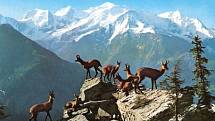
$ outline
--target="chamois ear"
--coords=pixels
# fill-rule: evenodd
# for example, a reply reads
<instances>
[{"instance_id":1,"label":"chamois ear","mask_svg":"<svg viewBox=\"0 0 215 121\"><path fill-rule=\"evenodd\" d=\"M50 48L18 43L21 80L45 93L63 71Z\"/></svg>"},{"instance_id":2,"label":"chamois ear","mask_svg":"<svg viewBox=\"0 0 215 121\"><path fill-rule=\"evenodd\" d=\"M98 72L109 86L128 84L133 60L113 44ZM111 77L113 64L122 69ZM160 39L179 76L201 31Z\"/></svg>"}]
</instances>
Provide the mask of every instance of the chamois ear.
<instances>
[{"instance_id":1,"label":"chamois ear","mask_svg":"<svg viewBox=\"0 0 215 121\"><path fill-rule=\"evenodd\" d=\"M167 59L165 63L168 64L169 62Z\"/></svg>"},{"instance_id":2,"label":"chamois ear","mask_svg":"<svg viewBox=\"0 0 215 121\"><path fill-rule=\"evenodd\" d=\"M161 65L164 65L164 61L163 62L162 60Z\"/></svg>"},{"instance_id":3,"label":"chamois ear","mask_svg":"<svg viewBox=\"0 0 215 121\"><path fill-rule=\"evenodd\" d=\"M54 91L52 89L50 92L49 90L49 95L53 95L54 93Z\"/></svg>"},{"instance_id":4,"label":"chamois ear","mask_svg":"<svg viewBox=\"0 0 215 121\"><path fill-rule=\"evenodd\" d=\"M126 63L125 65L126 69L128 65Z\"/></svg>"},{"instance_id":5,"label":"chamois ear","mask_svg":"<svg viewBox=\"0 0 215 121\"><path fill-rule=\"evenodd\" d=\"M80 55L76 55L76 58L80 58Z\"/></svg>"},{"instance_id":6,"label":"chamois ear","mask_svg":"<svg viewBox=\"0 0 215 121\"><path fill-rule=\"evenodd\" d=\"M74 97L77 97L75 98L80 97L74 93Z\"/></svg>"}]
</instances>

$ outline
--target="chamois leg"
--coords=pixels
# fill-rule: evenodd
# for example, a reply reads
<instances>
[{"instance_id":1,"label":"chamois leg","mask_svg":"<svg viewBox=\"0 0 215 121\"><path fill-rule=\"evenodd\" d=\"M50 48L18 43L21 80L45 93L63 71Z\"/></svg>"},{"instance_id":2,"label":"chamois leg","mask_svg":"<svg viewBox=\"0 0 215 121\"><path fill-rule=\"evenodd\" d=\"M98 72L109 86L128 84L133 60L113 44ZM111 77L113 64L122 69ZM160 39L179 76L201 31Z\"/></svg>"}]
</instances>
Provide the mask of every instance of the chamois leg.
<instances>
[{"instance_id":1,"label":"chamois leg","mask_svg":"<svg viewBox=\"0 0 215 121\"><path fill-rule=\"evenodd\" d=\"M46 114L45 121L46 121L48 116L48 111Z\"/></svg>"},{"instance_id":2,"label":"chamois leg","mask_svg":"<svg viewBox=\"0 0 215 121\"><path fill-rule=\"evenodd\" d=\"M96 73L94 77L95 79L97 76L98 72L96 67L94 67Z\"/></svg>"},{"instance_id":3,"label":"chamois leg","mask_svg":"<svg viewBox=\"0 0 215 121\"><path fill-rule=\"evenodd\" d=\"M110 73L110 81L112 78L112 73Z\"/></svg>"},{"instance_id":4,"label":"chamois leg","mask_svg":"<svg viewBox=\"0 0 215 121\"><path fill-rule=\"evenodd\" d=\"M155 81L154 79L155 88L157 89L156 79Z\"/></svg>"},{"instance_id":5,"label":"chamois leg","mask_svg":"<svg viewBox=\"0 0 215 121\"><path fill-rule=\"evenodd\" d=\"M52 121L52 119L50 113L48 111L48 114L50 121Z\"/></svg>"},{"instance_id":6,"label":"chamois leg","mask_svg":"<svg viewBox=\"0 0 215 121\"><path fill-rule=\"evenodd\" d=\"M111 77L113 77L114 85L116 82L114 76L115 78L115 74L111 74Z\"/></svg>"},{"instance_id":7,"label":"chamois leg","mask_svg":"<svg viewBox=\"0 0 215 121\"><path fill-rule=\"evenodd\" d=\"M153 90L154 85L154 81L152 79L151 81L152 86L151 84L152 87L150 88Z\"/></svg>"},{"instance_id":8,"label":"chamois leg","mask_svg":"<svg viewBox=\"0 0 215 121\"><path fill-rule=\"evenodd\" d=\"M101 80L103 75L103 74L102 70L98 67L94 67L95 69L96 70L100 72L101 73L100 78Z\"/></svg>"},{"instance_id":9,"label":"chamois leg","mask_svg":"<svg viewBox=\"0 0 215 121\"><path fill-rule=\"evenodd\" d=\"M107 78L109 82L111 81L110 78L110 74L107 74Z\"/></svg>"},{"instance_id":10,"label":"chamois leg","mask_svg":"<svg viewBox=\"0 0 215 121\"><path fill-rule=\"evenodd\" d=\"M98 71L99 69L101 76L100 74L100 79L102 79L103 74L102 70L98 68Z\"/></svg>"},{"instance_id":11,"label":"chamois leg","mask_svg":"<svg viewBox=\"0 0 215 121\"><path fill-rule=\"evenodd\" d=\"M143 94L143 93L140 88L139 83L138 85L138 89L141 94Z\"/></svg>"},{"instance_id":12,"label":"chamois leg","mask_svg":"<svg viewBox=\"0 0 215 121\"><path fill-rule=\"evenodd\" d=\"M135 94L139 93L137 91L137 87L135 83L133 82L132 86L134 87Z\"/></svg>"},{"instance_id":13,"label":"chamois leg","mask_svg":"<svg viewBox=\"0 0 215 121\"><path fill-rule=\"evenodd\" d=\"M137 92L138 88L137 84L133 82L134 83L133 86L134 86L135 94L138 94L138 90Z\"/></svg>"},{"instance_id":14,"label":"chamois leg","mask_svg":"<svg viewBox=\"0 0 215 121\"><path fill-rule=\"evenodd\" d=\"M135 94L137 94L137 89L135 84L134 86Z\"/></svg>"},{"instance_id":15,"label":"chamois leg","mask_svg":"<svg viewBox=\"0 0 215 121\"><path fill-rule=\"evenodd\" d=\"M138 87L136 87L141 94L143 94L143 92L141 90L139 85L141 82L145 77L141 77L139 75L137 79L138 79L137 83L135 80L136 80L136 77L134 81L138 84L135 85Z\"/></svg>"},{"instance_id":16,"label":"chamois leg","mask_svg":"<svg viewBox=\"0 0 215 121\"><path fill-rule=\"evenodd\" d=\"M129 94L129 92L127 91L125 91L125 95L128 96Z\"/></svg>"},{"instance_id":17,"label":"chamois leg","mask_svg":"<svg viewBox=\"0 0 215 121\"><path fill-rule=\"evenodd\" d=\"M105 77L106 79L107 74L105 74L104 77L104 82L106 82Z\"/></svg>"},{"instance_id":18,"label":"chamois leg","mask_svg":"<svg viewBox=\"0 0 215 121\"><path fill-rule=\"evenodd\" d=\"M88 69L89 77L92 78L91 76L90 69Z\"/></svg>"}]
</instances>

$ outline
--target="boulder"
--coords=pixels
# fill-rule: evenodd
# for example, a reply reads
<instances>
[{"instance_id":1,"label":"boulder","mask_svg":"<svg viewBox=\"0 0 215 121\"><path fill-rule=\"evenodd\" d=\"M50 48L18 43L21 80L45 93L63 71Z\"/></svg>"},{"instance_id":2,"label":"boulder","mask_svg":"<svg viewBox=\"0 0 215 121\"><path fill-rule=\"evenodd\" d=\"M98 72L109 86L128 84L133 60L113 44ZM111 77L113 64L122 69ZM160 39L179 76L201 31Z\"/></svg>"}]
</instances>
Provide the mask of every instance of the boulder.
<instances>
[{"instance_id":1,"label":"boulder","mask_svg":"<svg viewBox=\"0 0 215 121\"><path fill-rule=\"evenodd\" d=\"M143 92L145 93L143 94L139 94L131 93L129 96L125 97L122 98L117 101L117 104L121 113L123 121L127 121L166 121L171 118L172 114L169 104L173 104L173 100L172 100L169 92L164 90L147 90Z\"/></svg>"}]
</instances>

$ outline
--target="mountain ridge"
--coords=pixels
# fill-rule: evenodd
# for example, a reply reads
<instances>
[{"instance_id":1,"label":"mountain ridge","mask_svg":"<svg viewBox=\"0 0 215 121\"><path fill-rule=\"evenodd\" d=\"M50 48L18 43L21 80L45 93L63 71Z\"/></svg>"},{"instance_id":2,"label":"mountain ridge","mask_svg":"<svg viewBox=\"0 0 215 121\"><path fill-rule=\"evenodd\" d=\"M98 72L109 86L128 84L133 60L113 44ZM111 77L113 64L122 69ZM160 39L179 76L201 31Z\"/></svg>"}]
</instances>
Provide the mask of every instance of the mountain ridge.
<instances>
[{"instance_id":1,"label":"mountain ridge","mask_svg":"<svg viewBox=\"0 0 215 121\"><path fill-rule=\"evenodd\" d=\"M0 88L6 92L4 97L0 97L1 101L3 100L7 105L10 116L7 121L21 121L26 120L28 115L28 111L31 105L47 99L48 93L50 90L54 90L56 95L56 105L52 114L59 117L58 111L61 111L61 108L67 99L68 100L73 94L71 93L77 93L80 86L82 82L83 76L83 71L78 64L68 62L58 57L53 53L42 47L35 42L31 40L24 36L9 25L4 24L0 26L0 68ZM63 93L64 95L60 94Z\"/></svg>"},{"instance_id":2,"label":"mountain ridge","mask_svg":"<svg viewBox=\"0 0 215 121\"><path fill-rule=\"evenodd\" d=\"M80 10L74 9L70 6L65 7L55 11L56 12L51 12L48 10L36 9L32 11L26 13L23 19L15 21L23 23L34 27L39 29L37 30L33 30L41 32L47 36L41 37L46 39L48 35L52 39L59 39L70 31L73 33L77 32L77 30L73 31L74 28L80 28L79 32L83 32L81 33L84 34L94 29L98 29L102 27L109 29L108 26L114 26L113 24L117 22L117 18L129 11L134 11L138 13L138 14L130 16L130 18L141 18L141 21L138 20L139 23L141 22L154 28L155 33L160 33L161 30L165 32L162 34L176 35L180 37L186 38L187 35L191 36L196 34L196 32L200 34L205 38L214 38L215 34L214 30L207 28L200 20L193 18L183 17L179 10L166 12L155 15L151 15L153 18L158 20L163 24L157 25L149 20L144 22L143 19L148 19L142 14L138 10L133 10L108 2L98 6L89 8L85 10ZM26 35L32 39L37 40L42 39L40 38L33 38L33 33L30 35L20 29L19 31ZM170 29L166 29L165 26L169 26ZM138 23L134 23L133 27L134 26L139 24ZM89 29L90 26L94 28ZM82 13L78 15L78 13ZM121 33L116 33L119 34ZM112 36L113 37L116 35ZM79 38L81 37L76 37Z\"/></svg>"}]
</instances>

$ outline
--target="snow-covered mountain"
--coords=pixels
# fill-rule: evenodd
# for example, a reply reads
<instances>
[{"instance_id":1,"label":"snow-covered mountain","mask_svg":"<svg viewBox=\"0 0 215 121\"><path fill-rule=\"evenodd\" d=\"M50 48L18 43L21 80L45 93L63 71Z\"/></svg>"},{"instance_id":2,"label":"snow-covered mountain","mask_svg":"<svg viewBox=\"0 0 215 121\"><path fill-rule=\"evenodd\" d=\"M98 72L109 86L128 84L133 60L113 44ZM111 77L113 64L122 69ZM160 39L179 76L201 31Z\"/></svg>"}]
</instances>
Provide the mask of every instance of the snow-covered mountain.
<instances>
[{"instance_id":1,"label":"snow-covered mountain","mask_svg":"<svg viewBox=\"0 0 215 121\"><path fill-rule=\"evenodd\" d=\"M133 34L150 33L159 33L181 37L186 38L193 35L198 34L204 38L214 38L215 34L214 30L208 28L199 20L195 18L191 18L183 16L179 11L173 11L147 16L145 16L143 12L131 10L109 2L108 2L96 7L92 7L86 10L80 10L74 9L70 6L65 7L58 10L53 13L47 10L35 9L31 11L27 12L21 20L12 20L16 22L11 22L11 20L5 21L11 24L21 23L31 28L29 31L18 30L25 35L35 40L48 39L54 39L60 41L74 41L78 41L85 36L92 34L97 31L105 29L106 32L110 32L106 35L108 36L106 43L110 43L113 38L128 31L132 32ZM43 34L42 36L38 36L38 33ZM64 40L65 37L68 40ZM31 33L28 32L31 31Z\"/></svg>"},{"instance_id":2,"label":"snow-covered mountain","mask_svg":"<svg viewBox=\"0 0 215 121\"><path fill-rule=\"evenodd\" d=\"M175 33L179 35L188 35L192 36L196 34L198 34L203 37L206 38L212 38L214 37L214 33L212 33L212 30L208 29L199 19L186 17L182 16L180 12L177 10L178 11L174 11L162 13L158 15L160 17L167 20L168 22L168 20L176 25L175 29L176 28L179 28L178 31L179 29L178 33L173 31L173 33ZM172 26L171 24L170 26Z\"/></svg>"},{"instance_id":3,"label":"snow-covered mountain","mask_svg":"<svg viewBox=\"0 0 215 121\"><path fill-rule=\"evenodd\" d=\"M197 34L205 41L208 56L211 60L210 64L214 68L215 59L214 55L215 51L215 30L205 26L199 19L184 16L178 11L173 11L156 14L146 13L143 11L132 10L109 2L96 7L92 7L86 10L78 10L68 6L53 12L46 10L35 9L26 13L24 17L20 20L16 20L11 18L0 16L0 23L10 23L13 27L26 36L37 42L44 47L56 53L60 57L69 61L73 61L76 54L79 53L84 58L99 58L102 63L114 63L116 59L124 61L125 63L129 63L135 67L145 65L155 67L159 66L160 62L165 59L174 60L179 57L185 59L184 66L186 71L185 74L191 80L191 74L187 71L191 72L192 66L191 56L189 54L189 49L192 47L190 42L192 37Z\"/></svg>"}]
</instances>

